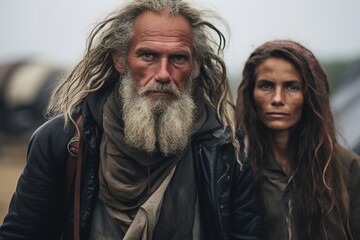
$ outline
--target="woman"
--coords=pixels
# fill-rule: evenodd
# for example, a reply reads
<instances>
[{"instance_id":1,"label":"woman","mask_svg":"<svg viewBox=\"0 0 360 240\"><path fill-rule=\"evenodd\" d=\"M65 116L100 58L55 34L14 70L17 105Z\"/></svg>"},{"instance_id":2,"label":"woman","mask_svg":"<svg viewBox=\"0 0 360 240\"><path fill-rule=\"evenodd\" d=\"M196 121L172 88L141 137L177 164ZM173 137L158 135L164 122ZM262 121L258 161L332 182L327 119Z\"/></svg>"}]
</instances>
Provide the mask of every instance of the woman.
<instances>
[{"instance_id":1,"label":"woman","mask_svg":"<svg viewBox=\"0 0 360 240\"><path fill-rule=\"evenodd\" d=\"M266 43L259 47L251 54L244 67L242 81L238 89L238 96L236 106L236 120L239 127L243 127L247 138L248 156L251 162L261 190L260 195L264 202L267 233L267 239L331 239L335 240L348 239L360 239L360 161L359 156L339 145L336 139L336 132L329 102L329 84L325 71L312 52L294 41L277 40Z\"/></svg>"}]
</instances>

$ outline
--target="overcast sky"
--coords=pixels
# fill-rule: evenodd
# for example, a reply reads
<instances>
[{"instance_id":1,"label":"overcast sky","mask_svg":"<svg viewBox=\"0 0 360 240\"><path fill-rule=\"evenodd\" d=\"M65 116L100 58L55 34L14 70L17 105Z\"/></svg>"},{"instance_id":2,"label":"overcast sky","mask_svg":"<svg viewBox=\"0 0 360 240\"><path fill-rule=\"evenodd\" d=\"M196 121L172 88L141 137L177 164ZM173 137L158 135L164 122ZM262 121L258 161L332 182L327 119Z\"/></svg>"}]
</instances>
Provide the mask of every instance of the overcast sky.
<instances>
[{"instance_id":1,"label":"overcast sky","mask_svg":"<svg viewBox=\"0 0 360 240\"><path fill-rule=\"evenodd\" d=\"M350 58L360 58L360 0L354 0L225 0L192 0L196 5L217 11L229 23L231 34L225 58L231 72L240 71L244 62L254 48L266 41L281 38L296 40L308 47L321 59ZM0 0L0 62L23 57L35 57L66 66L71 66L80 59L84 50L87 36L96 22L104 17L117 6L121 6L124 0Z\"/></svg>"}]
</instances>

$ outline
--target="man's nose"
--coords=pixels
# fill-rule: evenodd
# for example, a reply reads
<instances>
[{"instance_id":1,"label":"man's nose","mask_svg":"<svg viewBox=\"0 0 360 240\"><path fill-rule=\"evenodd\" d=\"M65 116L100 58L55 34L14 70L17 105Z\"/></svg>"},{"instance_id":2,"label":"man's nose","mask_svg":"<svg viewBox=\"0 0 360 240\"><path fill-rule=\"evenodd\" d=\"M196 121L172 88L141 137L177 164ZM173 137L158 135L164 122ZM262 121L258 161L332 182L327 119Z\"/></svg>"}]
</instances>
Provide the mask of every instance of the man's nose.
<instances>
[{"instance_id":1,"label":"man's nose","mask_svg":"<svg viewBox=\"0 0 360 240\"><path fill-rule=\"evenodd\" d=\"M169 71L170 65L167 58L161 58L159 62L159 66L158 67L156 76L155 80L158 82L165 83L167 83L171 81L171 76Z\"/></svg>"}]
</instances>

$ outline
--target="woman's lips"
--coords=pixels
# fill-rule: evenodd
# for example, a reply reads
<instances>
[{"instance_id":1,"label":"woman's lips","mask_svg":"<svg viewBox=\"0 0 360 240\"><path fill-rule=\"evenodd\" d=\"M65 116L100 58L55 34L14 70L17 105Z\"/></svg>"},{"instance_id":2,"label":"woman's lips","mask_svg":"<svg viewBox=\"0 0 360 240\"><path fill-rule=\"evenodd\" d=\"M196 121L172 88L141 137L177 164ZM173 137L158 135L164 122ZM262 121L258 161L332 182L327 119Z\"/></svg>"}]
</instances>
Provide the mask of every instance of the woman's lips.
<instances>
[{"instance_id":1,"label":"woman's lips","mask_svg":"<svg viewBox=\"0 0 360 240\"><path fill-rule=\"evenodd\" d=\"M272 117L277 118L281 118L289 116L289 114L285 112L267 112L266 115Z\"/></svg>"}]
</instances>

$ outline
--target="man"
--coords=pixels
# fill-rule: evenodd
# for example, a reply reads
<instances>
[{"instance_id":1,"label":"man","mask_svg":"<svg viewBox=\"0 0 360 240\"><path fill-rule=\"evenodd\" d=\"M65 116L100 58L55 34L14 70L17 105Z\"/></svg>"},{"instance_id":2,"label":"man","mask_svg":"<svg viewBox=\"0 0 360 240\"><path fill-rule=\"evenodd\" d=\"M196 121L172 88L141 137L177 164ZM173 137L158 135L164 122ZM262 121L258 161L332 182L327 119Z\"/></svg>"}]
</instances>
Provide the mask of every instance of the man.
<instances>
[{"instance_id":1,"label":"man","mask_svg":"<svg viewBox=\"0 0 360 240\"><path fill-rule=\"evenodd\" d=\"M202 13L183 1L163 0L135 0L99 24L90 35L88 48L82 60L56 90L48 109L59 116L51 120L34 133L30 143L27 164L19 182L8 213L0 230L0 239L57 239L61 236L66 239L101 239L259 239L259 218L257 211L251 172L244 164L237 153L238 145L226 106L228 87L224 62L219 55L223 49L224 35L211 24L203 19ZM79 223L80 227L79 234L73 229L73 205L65 214L65 222L62 217L65 169L68 143L75 130L71 122L82 114L83 158ZM213 44L217 42L207 28L215 30L220 42L215 50Z\"/></svg>"}]
</instances>

